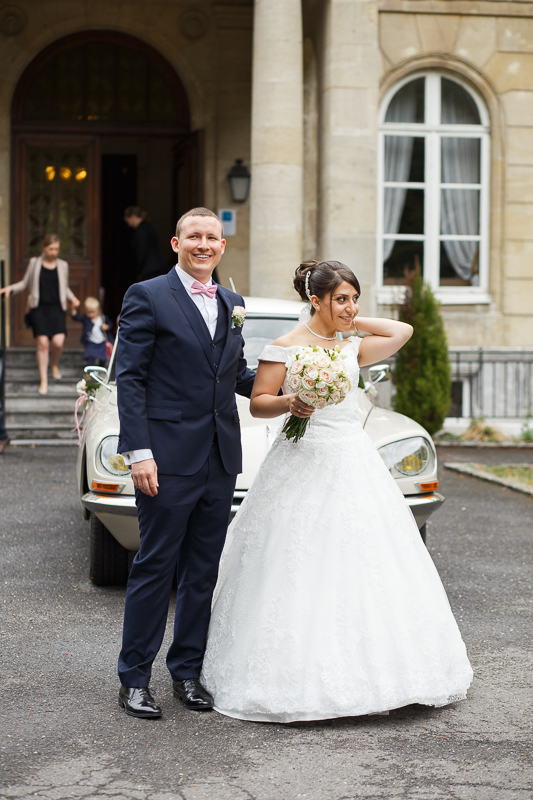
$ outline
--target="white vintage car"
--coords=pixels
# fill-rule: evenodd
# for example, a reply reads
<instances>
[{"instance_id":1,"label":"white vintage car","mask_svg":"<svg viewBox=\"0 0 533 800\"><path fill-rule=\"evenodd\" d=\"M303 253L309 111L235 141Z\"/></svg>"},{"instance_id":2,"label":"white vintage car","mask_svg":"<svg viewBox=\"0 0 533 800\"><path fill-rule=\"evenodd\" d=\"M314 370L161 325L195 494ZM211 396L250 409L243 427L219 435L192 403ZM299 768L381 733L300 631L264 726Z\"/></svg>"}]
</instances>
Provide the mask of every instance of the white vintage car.
<instances>
[{"instance_id":1,"label":"white vintage car","mask_svg":"<svg viewBox=\"0 0 533 800\"><path fill-rule=\"evenodd\" d=\"M125 585L132 557L139 547L139 532L133 485L130 472L117 452L119 424L114 367L117 349L116 345L107 371L100 367L88 367L85 376L92 389L89 394L77 464L77 477L83 514L90 523L90 578L96 585ZM371 367L365 388L359 388L358 413L362 423L399 486L425 540L426 522L430 515L442 505L444 498L438 492L436 449L430 437L419 424L405 416L374 405L368 397L370 387L377 382L391 378L387 364ZM249 366L253 369L263 347L295 327L303 304L298 302L246 297L247 316L244 330L246 358ZM233 515L245 496L267 451L281 426L281 420L266 421L253 418L249 412L249 400L237 396L242 433L243 471L238 477L232 507Z\"/></svg>"}]
</instances>

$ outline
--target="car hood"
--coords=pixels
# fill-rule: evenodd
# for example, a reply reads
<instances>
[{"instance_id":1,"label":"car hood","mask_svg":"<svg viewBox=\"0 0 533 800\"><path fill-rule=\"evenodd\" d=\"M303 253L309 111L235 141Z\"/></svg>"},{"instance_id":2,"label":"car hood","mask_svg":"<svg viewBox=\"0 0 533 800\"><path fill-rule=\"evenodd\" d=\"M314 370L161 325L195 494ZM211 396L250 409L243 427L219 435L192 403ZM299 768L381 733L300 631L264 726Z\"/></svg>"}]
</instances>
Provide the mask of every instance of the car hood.
<instances>
[{"instance_id":1,"label":"car hood","mask_svg":"<svg viewBox=\"0 0 533 800\"><path fill-rule=\"evenodd\" d=\"M393 441L414 436L422 436L430 441L432 439L424 428L413 420L399 413L386 409L377 406L373 406L368 415L365 423L364 428L374 443L378 448Z\"/></svg>"}]
</instances>

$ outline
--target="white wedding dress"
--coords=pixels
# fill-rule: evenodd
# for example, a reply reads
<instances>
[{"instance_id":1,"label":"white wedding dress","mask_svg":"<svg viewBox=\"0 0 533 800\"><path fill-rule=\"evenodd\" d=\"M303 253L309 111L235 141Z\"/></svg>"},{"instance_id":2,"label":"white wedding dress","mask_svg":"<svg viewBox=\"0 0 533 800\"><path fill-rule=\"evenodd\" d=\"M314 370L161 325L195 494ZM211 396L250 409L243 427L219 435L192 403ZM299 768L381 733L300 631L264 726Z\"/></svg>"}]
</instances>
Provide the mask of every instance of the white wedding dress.
<instances>
[{"instance_id":1,"label":"white wedding dress","mask_svg":"<svg viewBox=\"0 0 533 800\"><path fill-rule=\"evenodd\" d=\"M303 438L296 445L279 433L229 529L213 603L202 681L214 697L216 711L244 720L282 722L324 719L380 712L416 703L438 707L464 698L473 676L466 650L438 574L402 494L356 415L359 339L353 338L346 346L346 363L354 386L342 404L316 411ZM267 345L259 359L287 363L298 348Z\"/></svg>"}]
</instances>

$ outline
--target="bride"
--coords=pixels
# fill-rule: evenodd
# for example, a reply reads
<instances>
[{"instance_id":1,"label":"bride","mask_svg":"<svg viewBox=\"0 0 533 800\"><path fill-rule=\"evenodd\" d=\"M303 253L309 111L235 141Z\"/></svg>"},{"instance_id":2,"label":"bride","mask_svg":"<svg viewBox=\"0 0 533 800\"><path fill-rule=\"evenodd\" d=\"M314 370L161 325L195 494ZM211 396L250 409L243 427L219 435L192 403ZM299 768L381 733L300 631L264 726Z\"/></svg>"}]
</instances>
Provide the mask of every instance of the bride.
<instances>
[{"instance_id":1,"label":"bride","mask_svg":"<svg viewBox=\"0 0 533 800\"><path fill-rule=\"evenodd\" d=\"M361 288L354 273L338 261L304 263L295 271L294 288L312 307L309 321L262 350L250 407L253 417L272 418L287 414L312 418L305 434L296 444L279 433L228 532L215 594L202 677L203 684L214 696L216 711L244 720L283 722L315 720L382 712L414 703L439 706L464 698L473 676L466 651L441 582L401 492L358 419L356 411L359 368L395 354L412 335L412 326L394 320L357 318L357 328L371 334L362 338L355 336L340 344L353 386L343 403L315 411L287 389L286 373L292 357L304 346L335 347L337 333L354 330Z\"/></svg>"}]
</instances>

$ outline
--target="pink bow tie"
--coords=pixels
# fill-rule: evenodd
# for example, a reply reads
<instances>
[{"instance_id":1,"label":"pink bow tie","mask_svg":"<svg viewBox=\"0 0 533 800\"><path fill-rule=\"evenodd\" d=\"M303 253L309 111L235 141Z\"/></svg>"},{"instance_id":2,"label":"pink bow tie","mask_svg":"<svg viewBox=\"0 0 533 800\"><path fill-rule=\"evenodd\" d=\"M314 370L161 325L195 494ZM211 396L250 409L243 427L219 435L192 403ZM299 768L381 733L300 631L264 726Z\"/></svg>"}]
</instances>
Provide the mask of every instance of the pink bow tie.
<instances>
[{"instance_id":1,"label":"pink bow tie","mask_svg":"<svg viewBox=\"0 0 533 800\"><path fill-rule=\"evenodd\" d=\"M196 280L194 280L191 286L191 294L204 294L212 299L216 296L217 288L217 284L206 285Z\"/></svg>"}]
</instances>

